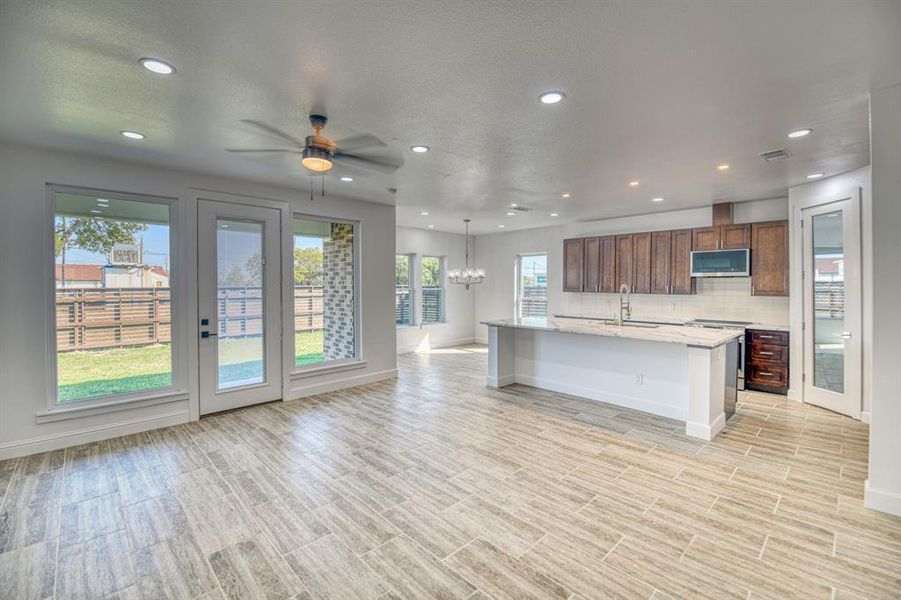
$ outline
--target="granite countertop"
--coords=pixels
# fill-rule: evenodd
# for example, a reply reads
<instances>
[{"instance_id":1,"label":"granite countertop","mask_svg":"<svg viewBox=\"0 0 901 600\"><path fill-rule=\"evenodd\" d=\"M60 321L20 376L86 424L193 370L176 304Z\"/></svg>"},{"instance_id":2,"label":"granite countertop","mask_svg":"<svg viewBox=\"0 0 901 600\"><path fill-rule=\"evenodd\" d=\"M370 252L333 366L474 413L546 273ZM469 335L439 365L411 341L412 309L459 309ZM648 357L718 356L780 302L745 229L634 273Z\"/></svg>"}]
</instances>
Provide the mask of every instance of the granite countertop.
<instances>
[{"instance_id":1,"label":"granite countertop","mask_svg":"<svg viewBox=\"0 0 901 600\"><path fill-rule=\"evenodd\" d=\"M526 318L503 319L483 321L482 324L490 326L591 335L673 343L705 348L714 348L727 343L741 336L743 332L739 330L715 329L688 327L676 324L663 324L651 327L627 324L623 326L612 323L588 320L581 318L564 318L524 317Z\"/></svg>"},{"instance_id":2,"label":"granite countertop","mask_svg":"<svg viewBox=\"0 0 901 600\"><path fill-rule=\"evenodd\" d=\"M636 322L647 322L660 323L674 325L683 325L689 320L664 317L652 317L644 318L640 316L636 316L630 320ZM755 329L785 332L790 332L790 325L777 325L766 323L753 322L745 326L746 329ZM554 318L565 318L587 320L609 320L611 317L588 315L555 314Z\"/></svg>"}]
</instances>

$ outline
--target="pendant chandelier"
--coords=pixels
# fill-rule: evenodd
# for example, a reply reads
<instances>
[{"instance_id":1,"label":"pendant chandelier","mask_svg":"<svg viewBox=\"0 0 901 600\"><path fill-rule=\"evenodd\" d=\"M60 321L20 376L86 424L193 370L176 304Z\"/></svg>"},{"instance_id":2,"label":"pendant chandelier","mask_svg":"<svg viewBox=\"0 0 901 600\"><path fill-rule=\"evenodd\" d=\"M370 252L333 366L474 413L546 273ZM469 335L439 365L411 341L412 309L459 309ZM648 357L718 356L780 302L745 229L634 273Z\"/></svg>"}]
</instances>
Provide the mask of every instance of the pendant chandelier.
<instances>
[{"instance_id":1,"label":"pendant chandelier","mask_svg":"<svg viewBox=\"0 0 901 600\"><path fill-rule=\"evenodd\" d=\"M469 236L468 232L470 219L464 219L465 227L465 267L462 269L453 269L449 270L447 275L450 282L456 284L464 285L467 290L473 285L482 283L486 276L485 270L481 268L470 268L469 263Z\"/></svg>"}]
</instances>

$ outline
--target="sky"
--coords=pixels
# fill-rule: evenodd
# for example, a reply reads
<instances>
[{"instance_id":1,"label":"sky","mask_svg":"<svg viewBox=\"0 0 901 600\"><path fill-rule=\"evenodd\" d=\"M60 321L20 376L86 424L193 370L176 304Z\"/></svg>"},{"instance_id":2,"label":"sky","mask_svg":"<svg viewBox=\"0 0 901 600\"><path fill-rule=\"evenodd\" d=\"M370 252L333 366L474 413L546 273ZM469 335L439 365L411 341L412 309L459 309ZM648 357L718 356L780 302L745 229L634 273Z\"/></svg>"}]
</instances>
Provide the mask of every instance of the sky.
<instances>
[{"instance_id":1,"label":"sky","mask_svg":"<svg viewBox=\"0 0 901 600\"><path fill-rule=\"evenodd\" d=\"M146 230L136 235L136 242L140 243L142 236L144 243L144 262L149 265L156 265L168 268L169 250L169 225L148 225ZM70 264L108 264L108 256L104 254L99 254L76 248L69 248L66 252L66 261ZM61 263L61 257L57 256L56 262Z\"/></svg>"}]
</instances>

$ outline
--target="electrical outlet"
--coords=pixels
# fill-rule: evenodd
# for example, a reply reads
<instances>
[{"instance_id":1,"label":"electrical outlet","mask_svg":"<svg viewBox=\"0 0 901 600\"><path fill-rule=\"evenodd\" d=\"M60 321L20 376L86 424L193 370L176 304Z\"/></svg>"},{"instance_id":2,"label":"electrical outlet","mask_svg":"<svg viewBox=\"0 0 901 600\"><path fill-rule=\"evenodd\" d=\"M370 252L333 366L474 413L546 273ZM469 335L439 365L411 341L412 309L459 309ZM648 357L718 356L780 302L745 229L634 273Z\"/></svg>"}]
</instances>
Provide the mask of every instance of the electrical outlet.
<instances>
[{"instance_id":1,"label":"electrical outlet","mask_svg":"<svg viewBox=\"0 0 901 600\"><path fill-rule=\"evenodd\" d=\"M635 377L635 383L638 384L643 384L643 374L641 373L637 373Z\"/></svg>"}]
</instances>

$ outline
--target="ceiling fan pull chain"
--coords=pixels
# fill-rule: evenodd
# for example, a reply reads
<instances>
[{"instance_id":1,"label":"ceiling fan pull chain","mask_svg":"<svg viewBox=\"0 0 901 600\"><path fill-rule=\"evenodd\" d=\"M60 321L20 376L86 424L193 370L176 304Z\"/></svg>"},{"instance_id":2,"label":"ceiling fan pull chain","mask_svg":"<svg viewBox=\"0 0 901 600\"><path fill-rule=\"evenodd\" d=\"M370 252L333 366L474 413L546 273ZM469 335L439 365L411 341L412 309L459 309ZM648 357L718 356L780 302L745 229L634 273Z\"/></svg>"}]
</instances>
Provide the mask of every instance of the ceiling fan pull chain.
<instances>
[{"instance_id":1,"label":"ceiling fan pull chain","mask_svg":"<svg viewBox=\"0 0 901 600\"><path fill-rule=\"evenodd\" d=\"M314 182L313 184L313 179L311 176L310 183L310 201L312 202L314 201L313 192L313 188Z\"/></svg>"},{"instance_id":2,"label":"ceiling fan pull chain","mask_svg":"<svg viewBox=\"0 0 901 600\"><path fill-rule=\"evenodd\" d=\"M324 197L325 195L325 180L324 173L321 177L322 185L321 192L321 196Z\"/></svg>"}]
</instances>

